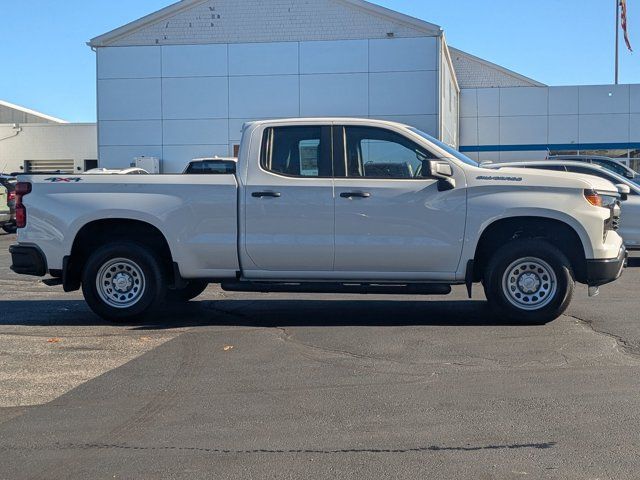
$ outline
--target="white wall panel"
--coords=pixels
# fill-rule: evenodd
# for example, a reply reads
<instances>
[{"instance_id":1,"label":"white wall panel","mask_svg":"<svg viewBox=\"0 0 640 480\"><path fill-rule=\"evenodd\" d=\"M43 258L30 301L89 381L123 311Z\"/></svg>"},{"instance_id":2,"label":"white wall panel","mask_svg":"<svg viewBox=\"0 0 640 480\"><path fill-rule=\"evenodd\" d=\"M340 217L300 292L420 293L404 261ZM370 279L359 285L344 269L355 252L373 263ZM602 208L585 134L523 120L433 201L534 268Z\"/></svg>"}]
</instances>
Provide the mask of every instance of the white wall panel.
<instances>
[{"instance_id":1,"label":"white wall panel","mask_svg":"<svg viewBox=\"0 0 640 480\"><path fill-rule=\"evenodd\" d=\"M162 122L159 120L143 120L139 121L101 121L98 129L99 137L99 144L107 146L112 145L128 146L141 144L162 145Z\"/></svg>"},{"instance_id":2,"label":"white wall panel","mask_svg":"<svg viewBox=\"0 0 640 480\"><path fill-rule=\"evenodd\" d=\"M162 146L100 146L99 151L100 168L127 168L133 162L135 157L144 156L162 158Z\"/></svg>"},{"instance_id":3,"label":"white wall panel","mask_svg":"<svg viewBox=\"0 0 640 480\"><path fill-rule=\"evenodd\" d=\"M367 116L369 99L368 74L344 74L326 75L303 75L300 80L300 110L301 116Z\"/></svg>"},{"instance_id":4,"label":"white wall panel","mask_svg":"<svg viewBox=\"0 0 640 480\"><path fill-rule=\"evenodd\" d=\"M283 43L265 43L243 44L233 44L229 45L229 71L230 75L267 75L290 74L299 74L299 68L298 62L299 58L298 43L294 42L285 42Z\"/></svg>"},{"instance_id":5,"label":"white wall panel","mask_svg":"<svg viewBox=\"0 0 640 480\"><path fill-rule=\"evenodd\" d=\"M162 168L164 173L179 173L183 171L188 162L196 158L200 158L216 156L224 157L229 155L229 147L227 143L224 145L196 145L174 146L164 146Z\"/></svg>"},{"instance_id":6,"label":"white wall panel","mask_svg":"<svg viewBox=\"0 0 640 480\"><path fill-rule=\"evenodd\" d=\"M517 88L504 88L500 89L500 116L507 116L538 115L548 115L548 88L543 88L533 87L529 88L525 87L519 87Z\"/></svg>"},{"instance_id":7,"label":"white wall panel","mask_svg":"<svg viewBox=\"0 0 640 480\"><path fill-rule=\"evenodd\" d=\"M558 115L579 114L579 88L576 86L565 86L563 87L552 87L548 88L549 94L549 115Z\"/></svg>"},{"instance_id":8,"label":"white wall panel","mask_svg":"<svg viewBox=\"0 0 640 480\"><path fill-rule=\"evenodd\" d=\"M547 158L547 150L535 150L533 151L507 151L499 153L499 162L533 161L538 160L543 160Z\"/></svg>"},{"instance_id":9,"label":"white wall panel","mask_svg":"<svg viewBox=\"0 0 640 480\"><path fill-rule=\"evenodd\" d=\"M629 142L629 115L621 114L609 114L607 115L580 115L580 126L579 137L580 143L594 143Z\"/></svg>"},{"instance_id":10,"label":"white wall panel","mask_svg":"<svg viewBox=\"0 0 640 480\"><path fill-rule=\"evenodd\" d=\"M460 117L478 117L478 106L477 89L462 89L460 92Z\"/></svg>"},{"instance_id":11,"label":"white wall panel","mask_svg":"<svg viewBox=\"0 0 640 480\"><path fill-rule=\"evenodd\" d=\"M527 144L544 145L548 143L548 116L517 116L512 117L500 117L500 144L504 145Z\"/></svg>"},{"instance_id":12,"label":"white wall panel","mask_svg":"<svg viewBox=\"0 0 640 480\"><path fill-rule=\"evenodd\" d=\"M398 72L394 73L370 73L370 115L401 115L424 114L437 114L437 81L436 72Z\"/></svg>"},{"instance_id":13,"label":"white wall panel","mask_svg":"<svg viewBox=\"0 0 640 480\"><path fill-rule=\"evenodd\" d=\"M368 40L352 40L350 41L328 41L302 42L300 45L300 70L302 74L337 73L349 73L368 72Z\"/></svg>"},{"instance_id":14,"label":"white wall panel","mask_svg":"<svg viewBox=\"0 0 640 480\"><path fill-rule=\"evenodd\" d=\"M477 89L477 100L478 116L483 117L490 116L499 116L500 112L500 89L496 88L484 88L480 89Z\"/></svg>"},{"instance_id":15,"label":"white wall panel","mask_svg":"<svg viewBox=\"0 0 640 480\"><path fill-rule=\"evenodd\" d=\"M478 119L478 145L500 145L500 117L485 117Z\"/></svg>"},{"instance_id":16,"label":"white wall panel","mask_svg":"<svg viewBox=\"0 0 640 480\"><path fill-rule=\"evenodd\" d=\"M581 115L586 114L629 113L629 85L605 85L603 86L583 86L579 87L580 110Z\"/></svg>"},{"instance_id":17,"label":"white wall panel","mask_svg":"<svg viewBox=\"0 0 640 480\"><path fill-rule=\"evenodd\" d=\"M630 109L631 113L640 113L640 84L629 85L630 91Z\"/></svg>"},{"instance_id":18,"label":"white wall panel","mask_svg":"<svg viewBox=\"0 0 640 480\"><path fill-rule=\"evenodd\" d=\"M109 120L134 120L161 119L161 79L157 79L146 79L98 80L98 88L100 93L98 97L98 121Z\"/></svg>"},{"instance_id":19,"label":"white wall panel","mask_svg":"<svg viewBox=\"0 0 640 480\"><path fill-rule=\"evenodd\" d=\"M129 78L152 78L161 76L161 52L160 47L114 47L110 48L101 48L97 50L97 71L98 79Z\"/></svg>"},{"instance_id":20,"label":"white wall panel","mask_svg":"<svg viewBox=\"0 0 640 480\"><path fill-rule=\"evenodd\" d=\"M164 145L179 145L200 144L204 145L211 144L226 144L228 141L228 119L207 119L205 120L164 120L163 125Z\"/></svg>"},{"instance_id":21,"label":"white wall panel","mask_svg":"<svg viewBox=\"0 0 640 480\"><path fill-rule=\"evenodd\" d=\"M438 41L436 37L426 37L422 38L414 38L370 40L369 46L370 72L390 72L424 70L437 70L438 47L437 47Z\"/></svg>"},{"instance_id":22,"label":"white wall panel","mask_svg":"<svg viewBox=\"0 0 640 480\"><path fill-rule=\"evenodd\" d=\"M224 118L228 117L228 79L224 77L194 77L190 78L169 78L163 79L163 114L165 119L187 119Z\"/></svg>"},{"instance_id":23,"label":"white wall panel","mask_svg":"<svg viewBox=\"0 0 640 480\"><path fill-rule=\"evenodd\" d=\"M460 119L460 144L466 146L473 146L478 145L478 118L474 117L464 117Z\"/></svg>"},{"instance_id":24,"label":"white wall panel","mask_svg":"<svg viewBox=\"0 0 640 480\"><path fill-rule=\"evenodd\" d=\"M230 82L230 103L231 109L230 118L240 118L287 117L299 115L299 76L253 76L251 77L231 77Z\"/></svg>"},{"instance_id":25,"label":"white wall panel","mask_svg":"<svg viewBox=\"0 0 640 480\"><path fill-rule=\"evenodd\" d=\"M188 45L162 46L162 71L164 77L186 77L209 76L226 76L228 72L227 45Z\"/></svg>"},{"instance_id":26,"label":"white wall panel","mask_svg":"<svg viewBox=\"0 0 640 480\"><path fill-rule=\"evenodd\" d=\"M579 115L553 115L548 118L549 126L548 143L553 144L563 144L578 143L579 139Z\"/></svg>"},{"instance_id":27,"label":"white wall panel","mask_svg":"<svg viewBox=\"0 0 640 480\"><path fill-rule=\"evenodd\" d=\"M438 132L438 116L434 114L432 115L405 115L375 116L372 118L400 123L414 127L432 136L437 136Z\"/></svg>"}]
</instances>

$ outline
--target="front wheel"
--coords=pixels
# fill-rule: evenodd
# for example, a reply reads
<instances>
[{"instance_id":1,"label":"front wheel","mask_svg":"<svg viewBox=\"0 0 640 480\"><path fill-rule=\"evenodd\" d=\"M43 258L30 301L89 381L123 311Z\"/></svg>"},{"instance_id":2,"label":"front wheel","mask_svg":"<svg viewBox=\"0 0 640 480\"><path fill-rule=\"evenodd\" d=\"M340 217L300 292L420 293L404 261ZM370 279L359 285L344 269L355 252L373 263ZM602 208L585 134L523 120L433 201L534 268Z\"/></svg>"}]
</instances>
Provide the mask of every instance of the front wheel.
<instances>
[{"instance_id":1,"label":"front wheel","mask_svg":"<svg viewBox=\"0 0 640 480\"><path fill-rule=\"evenodd\" d=\"M100 248L91 255L85 265L82 275L82 286L83 294L90 308L99 316L109 321L118 322L134 321L144 317L157 305L162 301L166 293L166 282L163 271L158 262L149 251L139 244L128 242L119 242L106 245Z\"/></svg>"},{"instance_id":2,"label":"front wheel","mask_svg":"<svg viewBox=\"0 0 640 480\"><path fill-rule=\"evenodd\" d=\"M485 271L483 280L486 296L494 311L507 320L535 324L546 323L555 319L564 313L571 301L575 285L570 262L562 252L554 246L543 240L522 239L513 241L499 249L490 260Z\"/></svg>"}]
</instances>

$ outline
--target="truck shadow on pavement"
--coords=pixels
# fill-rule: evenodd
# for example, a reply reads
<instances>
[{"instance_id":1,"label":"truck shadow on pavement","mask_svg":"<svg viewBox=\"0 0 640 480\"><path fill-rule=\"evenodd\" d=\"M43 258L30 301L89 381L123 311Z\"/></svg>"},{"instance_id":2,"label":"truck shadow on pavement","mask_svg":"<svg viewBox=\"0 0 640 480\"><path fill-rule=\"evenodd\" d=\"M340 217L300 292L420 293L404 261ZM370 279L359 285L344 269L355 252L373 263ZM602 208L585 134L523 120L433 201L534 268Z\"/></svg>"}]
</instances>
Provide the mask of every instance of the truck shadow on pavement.
<instances>
[{"instance_id":1,"label":"truck shadow on pavement","mask_svg":"<svg viewBox=\"0 0 640 480\"><path fill-rule=\"evenodd\" d=\"M226 299L216 301L206 300L177 305L163 305L157 313L142 321L116 325L130 328L156 330L191 327L222 326L271 327L312 326L471 326L526 326L526 323L508 322L499 319L489 308L485 301L465 301L331 300ZM38 300L20 301L0 301L0 325L47 326L93 326L114 325L94 315L82 300L72 301Z\"/></svg>"}]
</instances>

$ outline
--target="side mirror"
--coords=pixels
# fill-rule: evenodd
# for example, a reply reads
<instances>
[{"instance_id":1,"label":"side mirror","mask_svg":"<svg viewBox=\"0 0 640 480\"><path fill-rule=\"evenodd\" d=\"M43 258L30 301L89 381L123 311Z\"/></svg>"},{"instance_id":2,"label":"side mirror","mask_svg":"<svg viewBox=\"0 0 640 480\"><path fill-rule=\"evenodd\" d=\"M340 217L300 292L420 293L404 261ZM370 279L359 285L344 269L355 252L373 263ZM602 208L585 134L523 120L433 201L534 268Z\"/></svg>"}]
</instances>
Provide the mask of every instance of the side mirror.
<instances>
[{"instance_id":1,"label":"side mirror","mask_svg":"<svg viewBox=\"0 0 640 480\"><path fill-rule=\"evenodd\" d=\"M629 198L628 197L631 192L631 190L629 186L624 184L616 184L616 187L621 197L621 200L625 201Z\"/></svg>"},{"instance_id":2,"label":"side mirror","mask_svg":"<svg viewBox=\"0 0 640 480\"><path fill-rule=\"evenodd\" d=\"M432 178L443 179L448 178L453 176L453 170L451 166L448 162L433 160L423 160L422 165L422 176L426 178Z\"/></svg>"}]
</instances>

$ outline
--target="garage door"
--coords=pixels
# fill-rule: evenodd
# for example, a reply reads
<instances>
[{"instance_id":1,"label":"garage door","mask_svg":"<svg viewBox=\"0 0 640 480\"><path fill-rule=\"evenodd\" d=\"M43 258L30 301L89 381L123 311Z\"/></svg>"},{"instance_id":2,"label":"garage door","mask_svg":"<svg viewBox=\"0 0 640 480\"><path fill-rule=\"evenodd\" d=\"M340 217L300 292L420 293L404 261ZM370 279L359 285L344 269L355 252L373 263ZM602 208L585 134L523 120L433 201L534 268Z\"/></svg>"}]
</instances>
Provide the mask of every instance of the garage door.
<instances>
[{"instance_id":1,"label":"garage door","mask_svg":"<svg viewBox=\"0 0 640 480\"><path fill-rule=\"evenodd\" d=\"M48 173L57 172L67 174L74 174L74 160L29 160L25 162L25 173Z\"/></svg>"}]
</instances>

